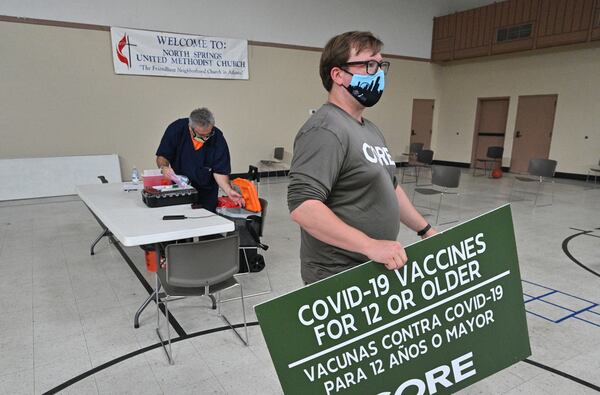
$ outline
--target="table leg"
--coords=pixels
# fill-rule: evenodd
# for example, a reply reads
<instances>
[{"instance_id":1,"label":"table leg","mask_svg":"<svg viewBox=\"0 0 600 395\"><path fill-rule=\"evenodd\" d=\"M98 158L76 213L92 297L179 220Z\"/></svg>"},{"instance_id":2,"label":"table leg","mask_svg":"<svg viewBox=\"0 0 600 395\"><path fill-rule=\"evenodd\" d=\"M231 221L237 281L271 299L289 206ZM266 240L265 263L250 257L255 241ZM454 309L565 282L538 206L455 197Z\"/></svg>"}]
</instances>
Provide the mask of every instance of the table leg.
<instances>
[{"instance_id":1,"label":"table leg","mask_svg":"<svg viewBox=\"0 0 600 395\"><path fill-rule=\"evenodd\" d=\"M139 317L144 309L145 309L150 302L155 298L157 293L159 292L159 288L153 291L138 309L135 314L134 321L134 328L139 328Z\"/></svg>"},{"instance_id":2,"label":"table leg","mask_svg":"<svg viewBox=\"0 0 600 395\"><path fill-rule=\"evenodd\" d=\"M138 309L135 314L134 319L134 328L139 328L139 317L143 311L147 306L158 294L161 286L158 280L158 276L156 276L156 285L154 290L142 304ZM156 256L156 270L160 270L160 262L161 258L160 253L160 244L156 242L155 246Z\"/></svg>"},{"instance_id":3,"label":"table leg","mask_svg":"<svg viewBox=\"0 0 600 395\"><path fill-rule=\"evenodd\" d=\"M100 241L102 237L107 236L111 233L110 232L107 228L103 226L103 230L100 234L94 241L91 245L90 250L90 255L94 255L94 248L96 244Z\"/></svg>"}]
</instances>

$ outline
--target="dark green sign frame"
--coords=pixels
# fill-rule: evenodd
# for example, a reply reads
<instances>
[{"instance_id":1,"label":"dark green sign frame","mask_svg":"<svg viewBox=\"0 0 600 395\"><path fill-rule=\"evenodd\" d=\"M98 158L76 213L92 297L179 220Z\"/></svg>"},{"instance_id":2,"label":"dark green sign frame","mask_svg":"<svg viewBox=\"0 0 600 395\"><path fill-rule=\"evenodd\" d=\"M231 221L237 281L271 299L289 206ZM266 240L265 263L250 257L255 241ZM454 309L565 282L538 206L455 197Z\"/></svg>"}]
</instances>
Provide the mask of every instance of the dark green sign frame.
<instances>
[{"instance_id":1,"label":"dark green sign frame","mask_svg":"<svg viewBox=\"0 0 600 395\"><path fill-rule=\"evenodd\" d=\"M531 355L510 206L506 205L479 217L407 247L408 263L398 271L387 271L383 265L371 262L256 306L256 314L285 394L330 394L390 395L454 393Z\"/></svg>"}]
</instances>

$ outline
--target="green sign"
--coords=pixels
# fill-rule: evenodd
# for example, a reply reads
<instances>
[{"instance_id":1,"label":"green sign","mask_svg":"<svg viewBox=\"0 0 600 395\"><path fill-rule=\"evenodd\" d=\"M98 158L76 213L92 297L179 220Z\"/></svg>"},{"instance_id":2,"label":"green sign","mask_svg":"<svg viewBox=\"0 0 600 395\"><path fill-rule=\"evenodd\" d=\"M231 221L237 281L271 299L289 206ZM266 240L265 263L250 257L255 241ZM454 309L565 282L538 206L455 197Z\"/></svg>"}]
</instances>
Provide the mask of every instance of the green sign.
<instances>
[{"instance_id":1,"label":"green sign","mask_svg":"<svg viewBox=\"0 0 600 395\"><path fill-rule=\"evenodd\" d=\"M261 328L285 394L333 394L388 395L453 393L529 356L530 350L510 205L506 205L463 224L407 247L408 263L398 271L388 271L383 265L371 262L256 306L256 311Z\"/></svg>"}]
</instances>

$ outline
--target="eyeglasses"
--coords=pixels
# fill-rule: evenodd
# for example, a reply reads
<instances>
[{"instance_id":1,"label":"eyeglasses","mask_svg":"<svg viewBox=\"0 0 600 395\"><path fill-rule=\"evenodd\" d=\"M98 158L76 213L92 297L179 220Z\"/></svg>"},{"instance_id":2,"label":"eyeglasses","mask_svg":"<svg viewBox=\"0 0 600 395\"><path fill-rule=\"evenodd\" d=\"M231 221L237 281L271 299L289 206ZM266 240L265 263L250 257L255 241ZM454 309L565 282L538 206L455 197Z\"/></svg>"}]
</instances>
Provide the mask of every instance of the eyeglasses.
<instances>
[{"instance_id":1,"label":"eyeglasses","mask_svg":"<svg viewBox=\"0 0 600 395\"><path fill-rule=\"evenodd\" d=\"M386 75L390 66L390 62L386 61L380 62L373 60L369 60L367 61L356 61L344 63L340 65L340 67L347 66L357 65L361 65L365 67L367 74L372 75L376 74L380 68Z\"/></svg>"},{"instance_id":2,"label":"eyeglasses","mask_svg":"<svg viewBox=\"0 0 600 395\"><path fill-rule=\"evenodd\" d=\"M194 135L200 136L204 136L209 135L213 133L213 127L211 126L209 130L209 127L191 127L190 125L190 130L192 131Z\"/></svg>"}]
</instances>

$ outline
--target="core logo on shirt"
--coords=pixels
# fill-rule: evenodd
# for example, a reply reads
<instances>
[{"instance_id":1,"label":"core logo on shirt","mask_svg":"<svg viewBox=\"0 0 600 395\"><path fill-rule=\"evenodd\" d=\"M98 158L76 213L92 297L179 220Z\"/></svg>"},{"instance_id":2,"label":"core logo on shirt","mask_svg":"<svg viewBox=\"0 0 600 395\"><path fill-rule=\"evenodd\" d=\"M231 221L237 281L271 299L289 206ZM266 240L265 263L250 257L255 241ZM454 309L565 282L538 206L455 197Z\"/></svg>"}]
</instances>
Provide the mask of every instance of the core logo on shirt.
<instances>
[{"instance_id":1,"label":"core logo on shirt","mask_svg":"<svg viewBox=\"0 0 600 395\"><path fill-rule=\"evenodd\" d=\"M383 166L384 165L395 165L395 163L392 159L387 147L372 146L366 143L363 143L363 153L365 157L369 162L374 163L378 163Z\"/></svg>"}]
</instances>

